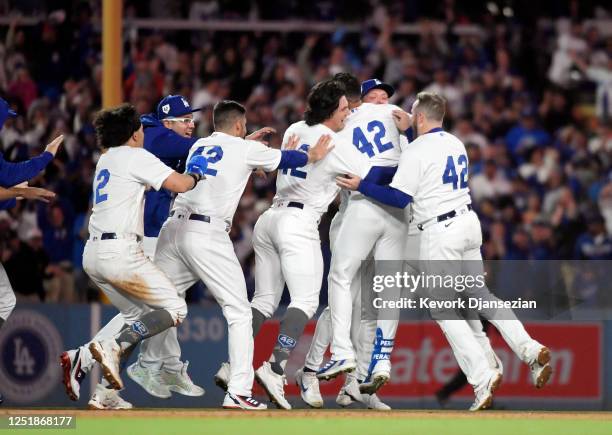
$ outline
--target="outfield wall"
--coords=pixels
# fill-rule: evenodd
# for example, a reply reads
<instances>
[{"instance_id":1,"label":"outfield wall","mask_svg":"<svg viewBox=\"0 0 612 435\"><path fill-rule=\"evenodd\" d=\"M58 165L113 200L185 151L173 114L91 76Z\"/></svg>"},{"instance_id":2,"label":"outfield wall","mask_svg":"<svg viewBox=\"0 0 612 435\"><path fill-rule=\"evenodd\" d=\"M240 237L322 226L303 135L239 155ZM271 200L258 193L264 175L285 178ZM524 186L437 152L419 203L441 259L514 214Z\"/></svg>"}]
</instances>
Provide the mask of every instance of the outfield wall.
<instances>
[{"instance_id":1,"label":"outfield wall","mask_svg":"<svg viewBox=\"0 0 612 435\"><path fill-rule=\"evenodd\" d=\"M532 388L528 368L515 357L495 329L490 335L493 346L504 363L504 382L496 397L496 407L510 409L612 409L612 377L605 373L612 363L612 321L588 322L529 322L526 329L536 338L550 347L553 352L554 375L548 387L542 390ZM0 331L0 388L7 406L32 407L75 406L64 393L60 380L58 357L61 351L86 342L94 332L117 312L112 307L97 305L38 305L20 305ZM400 324L393 359L392 383L382 389L381 396L395 407L420 408L438 407L432 394L457 372L457 364L439 328L432 322L407 321ZM121 395L139 407L215 407L220 405L224 394L214 385L212 378L220 363L227 359L227 327L219 308L191 306L188 318L178 329L184 360L190 360L189 372L194 381L206 389L206 395L200 398L191 398L175 395L169 400L156 399L148 395L125 375L126 390ZM291 403L302 408L298 389L293 382L293 373L303 362L314 328L311 321L288 363L288 386L286 391ZM256 367L269 355L276 339L278 322L272 321L265 324L256 341L255 358ZM334 399L342 380L321 383L321 389L329 408L334 404ZM464 408L472 399L471 389L465 386L450 403L451 407ZM85 406L96 377L88 376L83 383L79 406ZM255 394L263 394L256 386Z\"/></svg>"}]
</instances>

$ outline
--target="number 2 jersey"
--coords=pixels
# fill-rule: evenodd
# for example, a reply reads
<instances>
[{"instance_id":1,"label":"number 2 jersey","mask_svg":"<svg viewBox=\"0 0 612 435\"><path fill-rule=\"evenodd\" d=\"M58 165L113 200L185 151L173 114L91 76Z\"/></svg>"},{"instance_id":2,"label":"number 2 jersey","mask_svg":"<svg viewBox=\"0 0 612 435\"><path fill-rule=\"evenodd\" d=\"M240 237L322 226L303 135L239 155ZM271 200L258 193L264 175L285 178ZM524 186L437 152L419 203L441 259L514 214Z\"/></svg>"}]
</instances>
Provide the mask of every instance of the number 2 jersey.
<instances>
[{"instance_id":1,"label":"number 2 jersey","mask_svg":"<svg viewBox=\"0 0 612 435\"><path fill-rule=\"evenodd\" d=\"M102 233L131 234L143 236L144 195L146 187L150 186L156 190L160 189L163 183L174 171L149 152L142 148L124 146L110 148L100 156L96 166L93 185L93 205L92 214L89 221L89 234L98 236Z\"/></svg>"},{"instance_id":2,"label":"number 2 jersey","mask_svg":"<svg viewBox=\"0 0 612 435\"><path fill-rule=\"evenodd\" d=\"M329 205L337 195L340 189L335 182L335 176L346 174L355 174L362 178L366 176L370 168L369 162L366 156L358 151L351 143L343 139L337 134L323 124L308 126L303 120L292 125L286 130L283 140L283 148L291 135L297 135L300 139L298 147L305 151L309 146L314 146L322 135L331 135L334 149L322 160L313 164L309 164L302 168L294 169L286 169L279 171L277 177L275 201L293 201L303 203L320 214L325 213Z\"/></svg>"},{"instance_id":3,"label":"number 2 jersey","mask_svg":"<svg viewBox=\"0 0 612 435\"><path fill-rule=\"evenodd\" d=\"M413 208L414 221L418 224L471 203L468 185L468 164L467 153L464 145L457 137L440 129L436 129L421 135L410 144L402 153L397 171L390 186L399 190L413 197Z\"/></svg>"},{"instance_id":4,"label":"number 2 jersey","mask_svg":"<svg viewBox=\"0 0 612 435\"><path fill-rule=\"evenodd\" d=\"M184 208L193 213L202 214L221 219L231 224L233 217L249 178L253 170L259 168L269 172L277 168L281 158L281 151L268 147L257 141L247 140L220 132L214 132L211 136L200 139L191 147L187 161L195 154L203 155L208 161L208 167L205 173L207 179L202 181L191 191L177 195L172 209Z\"/></svg>"}]
</instances>

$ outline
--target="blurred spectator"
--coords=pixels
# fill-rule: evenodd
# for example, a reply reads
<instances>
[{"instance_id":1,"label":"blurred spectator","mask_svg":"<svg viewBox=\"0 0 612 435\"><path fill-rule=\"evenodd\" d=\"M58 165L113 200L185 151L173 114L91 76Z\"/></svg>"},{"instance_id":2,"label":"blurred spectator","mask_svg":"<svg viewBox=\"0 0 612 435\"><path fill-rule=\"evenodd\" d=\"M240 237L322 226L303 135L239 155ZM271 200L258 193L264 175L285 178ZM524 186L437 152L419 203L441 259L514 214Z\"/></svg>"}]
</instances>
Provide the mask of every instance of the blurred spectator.
<instances>
[{"instance_id":1,"label":"blurred spectator","mask_svg":"<svg viewBox=\"0 0 612 435\"><path fill-rule=\"evenodd\" d=\"M607 235L604 223L604 219L598 215L594 215L587 218L587 231L579 236L575 248L575 258L582 260L612 260L612 239Z\"/></svg>"},{"instance_id":2,"label":"blurred spectator","mask_svg":"<svg viewBox=\"0 0 612 435\"><path fill-rule=\"evenodd\" d=\"M43 247L42 234L38 228L33 228L28 231L24 241L20 241L17 237L12 237L9 247L11 252L8 258L4 263L19 302L37 302L46 300L46 296L43 284L45 273L49 259Z\"/></svg>"}]
</instances>

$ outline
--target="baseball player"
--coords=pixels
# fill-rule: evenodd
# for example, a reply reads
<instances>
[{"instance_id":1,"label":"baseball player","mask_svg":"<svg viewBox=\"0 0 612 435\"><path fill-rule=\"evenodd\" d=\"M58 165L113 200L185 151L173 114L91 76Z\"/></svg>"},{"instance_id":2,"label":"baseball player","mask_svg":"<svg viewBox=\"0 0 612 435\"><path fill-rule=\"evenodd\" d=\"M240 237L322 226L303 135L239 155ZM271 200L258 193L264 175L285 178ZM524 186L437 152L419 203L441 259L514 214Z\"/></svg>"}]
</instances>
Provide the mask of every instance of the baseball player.
<instances>
[{"instance_id":1,"label":"baseball player","mask_svg":"<svg viewBox=\"0 0 612 435\"><path fill-rule=\"evenodd\" d=\"M382 383L389 379L390 368L388 359L379 363L374 377L370 365L375 335L378 330L379 343L384 338L389 345L395 337L396 321L379 320L380 329L376 327L377 321L361 320L360 277L361 263L374 252L376 257L396 260L402 258L406 228L402 214L395 209L378 204L360 195L349 195L344 190L339 212L335 215L330 228L330 238L332 254L332 262L329 276L335 279L347 269L342 263L352 263L356 269L348 290L351 296L352 316L349 336L357 352L359 365L357 376L349 374L336 400L342 406L347 406L355 400L363 401L368 407L379 409L391 409L375 395L375 387L361 395L358 377L362 386L372 383L371 379L384 376ZM341 73L333 77L345 84L351 113L347 119L345 128L338 134L368 156L373 167L370 171L379 171L381 184L388 184L395 172L405 137L400 135L410 124L398 125L398 121L402 119L408 122L409 118L394 118L394 111L402 111L397 106L387 105L388 99L394 92L393 87L376 79L367 80L360 86L358 80L350 74ZM300 387L302 399L312 407L321 407L323 403L315 374L320 368L326 350L332 338L330 311L328 306L319 317L309 352L306 357L305 366L296 373L296 382ZM384 355L389 355L392 348L388 347ZM338 255L343 261L334 261ZM383 143L392 145L377 146Z\"/></svg>"},{"instance_id":2,"label":"baseball player","mask_svg":"<svg viewBox=\"0 0 612 435\"><path fill-rule=\"evenodd\" d=\"M357 376L352 373L347 375L345 384L338 394L337 403L346 406L353 401L352 397L361 398L366 405L378 409L391 409L379 400L375 392L390 379L390 355L399 317L399 312L394 313L396 318L373 321L377 313L370 313L370 319L361 320L360 276L359 268L350 286L353 303L353 314L351 324L351 340L355 347L357 357ZM320 316L303 371L298 371L295 381L305 385L310 384L313 388L301 389L302 398L308 403L322 403L317 383L307 374L319 369L326 349L332 336L329 306ZM374 232L368 222L363 222L364 213L355 213L356 207L348 207L343 203L330 228L330 236L337 231L345 219L349 223L343 226L345 239L338 242L341 249L350 250L355 240L361 240L361 233ZM361 87L361 97L363 102L372 102L376 104L387 104L394 91L392 87L376 79L371 79L364 82ZM478 320L469 320L479 344L483 347L491 366L501 372L502 366ZM400 248L390 249L389 253L397 259L403 258L407 260L418 259L418 240L413 227L403 256ZM412 128L405 129L410 117L398 108L394 108L392 112L399 131L406 131L406 135L412 137ZM382 166L380 170L388 172L381 184L387 184L395 172L397 166ZM351 135L352 119L359 120L350 116L345 130L341 134ZM397 154L399 161L399 149L405 149L408 140L401 135ZM369 201L363 201L364 207L371 203L376 211L379 206ZM338 271L332 268L329 276L336 276ZM362 395L356 394L357 382ZM360 197L352 195L350 199L355 200ZM339 249L332 246L332 253ZM359 147L359 142L354 142L355 146ZM357 105L359 95L356 92ZM343 195L343 200L349 199ZM378 155L370 158L377 159ZM350 75L346 78L350 82ZM335 236L330 238L333 242ZM407 230L405 225L402 230Z\"/></svg>"},{"instance_id":3,"label":"baseball player","mask_svg":"<svg viewBox=\"0 0 612 435\"><path fill-rule=\"evenodd\" d=\"M97 409L132 407L129 403L122 401L115 391L123 387L119 365L121 360L125 360L139 342L179 324L186 316L187 306L165 274L145 256L142 250L144 195L147 185L157 190L162 187L178 193L193 189L204 176L207 165L206 158L196 156L188 162L186 175L177 173L143 148L144 135L142 125L133 106L123 105L99 113L94 122L99 143L103 151L96 167L93 190L94 204L89 224L90 237L86 244L83 256L84 270L121 312L126 325L118 334L108 337L109 327L100 331L88 346L92 357L100 364L107 385L99 384L88 405ZM78 399L81 379L92 361L77 357L79 364L69 369L69 379L64 379L68 395Z\"/></svg>"},{"instance_id":4,"label":"baseball player","mask_svg":"<svg viewBox=\"0 0 612 435\"><path fill-rule=\"evenodd\" d=\"M472 210L467 179L468 162L465 147L456 137L442 130L442 123L445 112L445 100L437 94L421 92L412 107L413 127L416 139L402 154L397 172L389 186L380 186L352 175L337 179L338 185L349 190L356 190L384 204L404 209L412 201L413 218L420 232L420 260L474 261L482 265L480 249L482 236L478 217ZM501 382L501 373L491 368L484 352L466 321L461 319L445 320L439 311L435 317L448 340L459 364L474 389L476 398L470 409L474 411L488 408L492 402L494 392ZM501 308L496 310L482 310L480 314L495 326L515 353L530 366L535 386L540 388L546 384L552 372L549 349L532 339L510 309ZM485 288L465 289L468 296L490 301L499 301Z\"/></svg>"},{"instance_id":5,"label":"baseball player","mask_svg":"<svg viewBox=\"0 0 612 435\"><path fill-rule=\"evenodd\" d=\"M14 207L18 198L41 200L47 202L55 197L54 193L44 189L27 186L27 181L34 177L51 162L63 140L64 136L60 135L49 144L41 155L27 161L18 163L6 162L0 152L0 210L10 209ZM16 299L9 280L4 268L0 262L0 329L15 307ZM8 118L17 116L17 113L10 109L8 104L5 100L0 98L0 130ZM0 393L0 404L4 401Z\"/></svg>"},{"instance_id":6,"label":"baseball player","mask_svg":"<svg viewBox=\"0 0 612 435\"><path fill-rule=\"evenodd\" d=\"M264 321L272 316L278 305L286 282L291 296L291 301L281 322L279 335L271 356L255 373L256 380L263 386L272 402L282 409L292 409L284 396L285 372L286 363L306 324L317 309L323 273L323 262L318 229L320 218L339 191L334 182L336 175L355 171L365 176L369 169L368 160L349 143L341 140L336 133L344 127L344 122L349 112L345 88L341 83L332 80L319 83L310 91L305 120L291 125L285 133L282 147L286 147L293 135L299 137L300 148L308 151L321 135L329 135L335 147L324 161L306 166L302 169L279 171L277 178L277 191L272 207L261 216L256 224L253 237L256 261L255 294L252 301L253 332L256 336Z\"/></svg>"},{"instance_id":7,"label":"baseball player","mask_svg":"<svg viewBox=\"0 0 612 435\"><path fill-rule=\"evenodd\" d=\"M322 159L329 151L327 146L329 139L318 136L318 145L304 152L293 150L282 151L270 148L257 141L244 139L246 132L246 109L234 101L221 101L215 105L213 112L214 133L208 137L197 141L190 150L190 156L204 156L208 161L207 182L190 192L178 195L169 218L163 226L155 255L156 263L172 279L181 294L199 279L203 281L221 306L228 325L229 356L231 373L222 407L255 410L266 409L266 405L260 403L250 396L253 379L253 340L250 305L248 301L244 276L228 234L234 214L251 172L259 168L269 172L277 169L291 171Z\"/></svg>"}]
</instances>

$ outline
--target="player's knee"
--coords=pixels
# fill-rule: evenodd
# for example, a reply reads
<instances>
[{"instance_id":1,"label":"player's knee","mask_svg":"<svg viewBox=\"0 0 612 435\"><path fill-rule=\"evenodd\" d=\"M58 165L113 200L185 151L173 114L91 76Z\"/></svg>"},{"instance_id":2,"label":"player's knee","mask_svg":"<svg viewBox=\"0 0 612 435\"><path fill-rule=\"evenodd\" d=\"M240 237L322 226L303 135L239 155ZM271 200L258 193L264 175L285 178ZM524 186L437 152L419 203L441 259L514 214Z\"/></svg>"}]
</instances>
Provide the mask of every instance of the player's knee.
<instances>
[{"instance_id":1,"label":"player's knee","mask_svg":"<svg viewBox=\"0 0 612 435\"><path fill-rule=\"evenodd\" d=\"M315 302L315 300L292 301L289 305L290 308L295 308L299 309L304 312L309 319L313 317L318 307L318 298Z\"/></svg>"},{"instance_id":2,"label":"player's knee","mask_svg":"<svg viewBox=\"0 0 612 435\"><path fill-rule=\"evenodd\" d=\"M259 297L254 297L250 305L250 307L255 309L261 313L267 318L271 318L274 313L275 309L274 302L270 300L265 300L267 299Z\"/></svg>"},{"instance_id":3,"label":"player's knee","mask_svg":"<svg viewBox=\"0 0 612 435\"><path fill-rule=\"evenodd\" d=\"M176 302L172 307L167 308L167 310L171 315L175 323L175 325L179 325L186 317L188 312L188 308L186 303L184 299L179 297Z\"/></svg>"}]
</instances>

